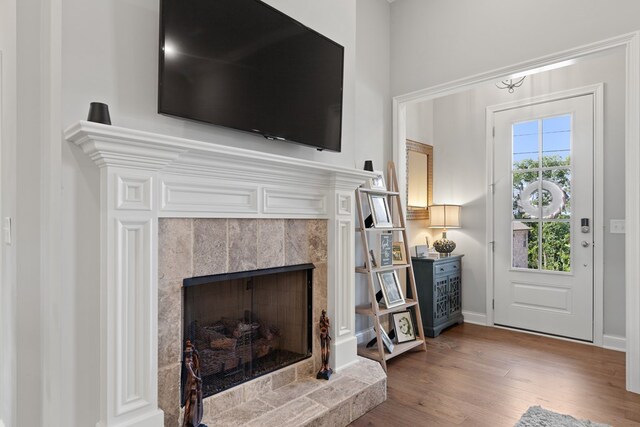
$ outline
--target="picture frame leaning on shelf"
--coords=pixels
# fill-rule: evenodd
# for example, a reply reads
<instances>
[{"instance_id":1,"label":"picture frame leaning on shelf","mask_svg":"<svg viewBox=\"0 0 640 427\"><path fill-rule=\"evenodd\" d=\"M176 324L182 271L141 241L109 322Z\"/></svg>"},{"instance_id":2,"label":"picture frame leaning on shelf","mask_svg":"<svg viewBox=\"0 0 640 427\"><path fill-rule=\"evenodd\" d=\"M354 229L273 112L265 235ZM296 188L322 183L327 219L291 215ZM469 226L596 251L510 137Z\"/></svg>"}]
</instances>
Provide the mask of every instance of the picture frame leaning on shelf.
<instances>
[{"instance_id":1,"label":"picture frame leaning on shelf","mask_svg":"<svg viewBox=\"0 0 640 427\"><path fill-rule=\"evenodd\" d=\"M377 194L368 194L368 200L372 218L373 220L373 228L392 228L393 224L386 196Z\"/></svg>"},{"instance_id":2,"label":"picture frame leaning on shelf","mask_svg":"<svg viewBox=\"0 0 640 427\"><path fill-rule=\"evenodd\" d=\"M377 272L378 280L383 294L383 298L386 308L392 308L402 305L406 302L401 289L397 273L394 269L389 271Z\"/></svg>"},{"instance_id":3,"label":"picture frame leaning on shelf","mask_svg":"<svg viewBox=\"0 0 640 427\"><path fill-rule=\"evenodd\" d=\"M413 320L412 314L410 310L407 310L391 314L393 318L394 327L396 334L397 343L400 344L405 342L414 341L416 340L416 335L415 326Z\"/></svg>"}]
</instances>

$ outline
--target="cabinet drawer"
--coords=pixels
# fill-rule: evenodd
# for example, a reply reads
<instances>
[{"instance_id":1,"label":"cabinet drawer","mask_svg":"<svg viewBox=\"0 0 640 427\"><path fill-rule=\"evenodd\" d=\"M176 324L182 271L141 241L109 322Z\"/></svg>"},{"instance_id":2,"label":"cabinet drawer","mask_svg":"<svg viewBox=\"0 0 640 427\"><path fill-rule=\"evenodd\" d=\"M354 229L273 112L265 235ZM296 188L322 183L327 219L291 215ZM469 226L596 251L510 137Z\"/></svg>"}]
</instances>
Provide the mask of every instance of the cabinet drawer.
<instances>
[{"instance_id":1,"label":"cabinet drawer","mask_svg":"<svg viewBox=\"0 0 640 427\"><path fill-rule=\"evenodd\" d=\"M435 275L439 276L442 275L447 275L453 273L460 272L460 261L453 261L455 262L443 263L439 263L434 266Z\"/></svg>"}]
</instances>

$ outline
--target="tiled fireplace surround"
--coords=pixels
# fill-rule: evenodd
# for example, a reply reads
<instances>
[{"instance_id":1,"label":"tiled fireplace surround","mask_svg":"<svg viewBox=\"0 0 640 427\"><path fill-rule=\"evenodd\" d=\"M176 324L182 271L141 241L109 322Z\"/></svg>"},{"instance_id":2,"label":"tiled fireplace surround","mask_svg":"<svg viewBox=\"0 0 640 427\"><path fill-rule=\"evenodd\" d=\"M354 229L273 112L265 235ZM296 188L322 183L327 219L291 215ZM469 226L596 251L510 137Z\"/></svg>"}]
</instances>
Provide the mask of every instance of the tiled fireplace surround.
<instances>
[{"instance_id":1,"label":"tiled fireplace surround","mask_svg":"<svg viewBox=\"0 0 640 427\"><path fill-rule=\"evenodd\" d=\"M65 139L77 146L100 167L100 418L96 427L154 427L175 425L178 408L181 306L181 283L184 278L215 272L247 270L275 265L313 262L317 267L314 273L314 322L318 321L318 312L325 304L332 323L331 366L337 371L328 383L305 376L318 368L305 360L266 381L262 377L237 387L247 401L250 387L263 393L266 382L282 405L285 393L315 389L313 398L304 394L290 403L301 413L322 403L333 418L312 420L311 425L343 425L386 398L386 377L377 363L357 357L355 329L355 189L374 173L198 141L81 121L65 130ZM293 423L275 413L267 424L279 427ZM233 388L222 393L226 398L240 393ZM216 412L220 409L210 401L205 408ZM357 393L350 392L354 385L366 387ZM279 388L282 379L296 382Z\"/></svg>"},{"instance_id":2,"label":"tiled fireplace surround","mask_svg":"<svg viewBox=\"0 0 640 427\"><path fill-rule=\"evenodd\" d=\"M307 263L312 263L316 266L313 273L313 320L319 319L321 310L327 307L327 220L275 219L202 219L164 218L159 220L158 319L158 373L159 407L165 412L165 426L178 426L181 359L182 313L182 279L193 277ZM265 393L265 380L259 380L248 386L236 386L237 390L205 399L208 418L213 418L212 412L222 412L257 395L246 391L255 389ZM313 323L313 360L298 364L297 373L311 375L320 365L317 321ZM276 380L283 384L287 381L286 374L294 374L291 369L280 375L274 373Z\"/></svg>"}]
</instances>

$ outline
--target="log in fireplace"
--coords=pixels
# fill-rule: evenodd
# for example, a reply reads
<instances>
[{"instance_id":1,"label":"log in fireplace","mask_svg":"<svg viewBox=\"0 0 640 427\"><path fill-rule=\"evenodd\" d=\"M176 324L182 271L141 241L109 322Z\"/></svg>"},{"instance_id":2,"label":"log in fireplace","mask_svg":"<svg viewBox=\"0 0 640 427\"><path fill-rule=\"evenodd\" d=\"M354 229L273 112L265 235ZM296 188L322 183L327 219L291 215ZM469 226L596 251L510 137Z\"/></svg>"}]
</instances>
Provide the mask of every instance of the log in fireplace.
<instances>
[{"instance_id":1,"label":"log in fireplace","mask_svg":"<svg viewBox=\"0 0 640 427\"><path fill-rule=\"evenodd\" d=\"M194 343L200 357L200 365L203 382L203 397L210 396L247 381L310 357L312 352L312 278L313 263L184 279L183 346L187 339ZM183 388L186 380L186 373L183 368L182 379Z\"/></svg>"}]
</instances>

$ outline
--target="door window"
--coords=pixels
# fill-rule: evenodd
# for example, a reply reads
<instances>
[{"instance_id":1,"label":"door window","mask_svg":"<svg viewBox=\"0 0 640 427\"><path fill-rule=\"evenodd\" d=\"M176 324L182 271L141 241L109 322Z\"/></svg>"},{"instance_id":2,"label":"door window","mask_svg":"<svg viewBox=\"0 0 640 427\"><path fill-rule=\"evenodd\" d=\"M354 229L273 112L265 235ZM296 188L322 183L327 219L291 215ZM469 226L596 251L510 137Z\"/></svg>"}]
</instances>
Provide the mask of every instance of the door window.
<instances>
[{"instance_id":1,"label":"door window","mask_svg":"<svg viewBox=\"0 0 640 427\"><path fill-rule=\"evenodd\" d=\"M512 124L512 225L512 268L542 271L571 272L571 166L572 116L567 114Z\"/></svg>"}]
</instances>

